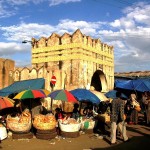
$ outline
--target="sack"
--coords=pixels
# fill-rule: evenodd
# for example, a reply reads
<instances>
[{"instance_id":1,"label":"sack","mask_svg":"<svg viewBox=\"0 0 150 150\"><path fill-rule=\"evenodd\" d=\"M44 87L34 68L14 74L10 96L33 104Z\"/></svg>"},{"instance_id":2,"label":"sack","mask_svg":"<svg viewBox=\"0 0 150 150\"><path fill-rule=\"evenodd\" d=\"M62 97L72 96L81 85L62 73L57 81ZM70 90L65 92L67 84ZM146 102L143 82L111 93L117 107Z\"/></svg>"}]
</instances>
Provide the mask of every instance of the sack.
<instances>
[{"instance_id":1,"label":"sack","mask_svg":"<svg viewBox=\"0 0 150 150\"><path fill-rule=\"evenodd\" d=\"M125 121L127 117L124 113L124 119Z\"/></svg>"},{"instance_id":2,"label":"sack","mask_svg":"<svg viewBox=\"0 0 150 150\"><path fill-rule=\"evenodd\" d=\"M99 121L104 122L105 123L110 122L110 114L109 116L106 112L105 114L98 114L98 116L97 116Z\"/></svg>"}]
</instances>

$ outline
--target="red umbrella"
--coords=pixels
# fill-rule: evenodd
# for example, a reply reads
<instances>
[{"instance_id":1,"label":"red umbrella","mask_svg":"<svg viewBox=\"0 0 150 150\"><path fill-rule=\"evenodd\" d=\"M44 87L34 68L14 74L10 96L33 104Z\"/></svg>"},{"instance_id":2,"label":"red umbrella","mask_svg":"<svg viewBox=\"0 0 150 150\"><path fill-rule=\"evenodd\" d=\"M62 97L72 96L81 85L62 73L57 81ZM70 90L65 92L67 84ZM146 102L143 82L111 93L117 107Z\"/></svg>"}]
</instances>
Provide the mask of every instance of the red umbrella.
<instances>
[{"instance_id":1,"label":"red umbrella","mask_svg":"<svg viewBox=\"0 0 150 150\"><path fill-rule=\"evenodd\" d=\"M11 99L7 97L1 97L0 95L0 110L11 107L14 107L14 101Z\"/></svg>"}]
</instances>

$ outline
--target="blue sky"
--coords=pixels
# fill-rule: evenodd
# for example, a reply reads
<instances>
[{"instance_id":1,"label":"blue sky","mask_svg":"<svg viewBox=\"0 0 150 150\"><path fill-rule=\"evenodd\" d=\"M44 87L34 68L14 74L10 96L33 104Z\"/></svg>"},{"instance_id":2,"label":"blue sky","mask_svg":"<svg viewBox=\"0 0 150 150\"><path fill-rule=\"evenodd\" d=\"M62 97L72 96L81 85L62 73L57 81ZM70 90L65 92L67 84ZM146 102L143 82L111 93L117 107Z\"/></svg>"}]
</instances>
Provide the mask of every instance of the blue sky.
<instances>
[{"instance_id":1,"label":"blue sky","mask_svg":"<svg viewBox=\"0 0 150 150\"><path fill-rule=\"evenodd\" d=\"M23 40L31 40L32 37L38 39L43 36L48 37L54 32L61 35L66 32L72 34L75 30L79 28L83 34L89 35L93 38L98 38L104 43L114 46L115 68L115 72L143 71L150 71L150 0L82 0L0 0L0 57L15 60L17 67L31 66L31 43L23 44L22 43Z\"/></svg>"}]
</instances>

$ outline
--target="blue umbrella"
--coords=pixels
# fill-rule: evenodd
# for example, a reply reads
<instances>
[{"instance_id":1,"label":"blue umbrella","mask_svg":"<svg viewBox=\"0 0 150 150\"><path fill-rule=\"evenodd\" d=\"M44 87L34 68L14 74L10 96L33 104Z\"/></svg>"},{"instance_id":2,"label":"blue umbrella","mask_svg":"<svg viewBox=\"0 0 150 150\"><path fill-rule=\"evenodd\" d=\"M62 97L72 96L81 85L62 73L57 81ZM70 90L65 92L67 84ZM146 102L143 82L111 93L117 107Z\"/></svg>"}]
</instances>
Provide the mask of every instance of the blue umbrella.
<instances>
[{"instance_id":1,"label":"blue umbrella","mask_svg":"<svg viewBox=\"0 0 150 150\"><path fill-rule=\"evenodd\" d=\"M118 97L116 97L117 90L112 90L106 93L105 94L106 97L114 99ZM128 98L124 93L121 93L121 98L129 99Z\"/></svg>"},{"instance_id":2,"label":"blue umbrella","mask_svg":"<svg viewBox=\"0 0 150 150\"><path fill-rule=\"evenodd\" d=\"M85 89L80 88L76 88L78 89L75 89L71 91L70 92L76 97L78 101L82 102L87 101L88 102L92 102L94 104L99 104L100 103L100 99L94 94L90 91Z\"/></svg>"}]
</instances>

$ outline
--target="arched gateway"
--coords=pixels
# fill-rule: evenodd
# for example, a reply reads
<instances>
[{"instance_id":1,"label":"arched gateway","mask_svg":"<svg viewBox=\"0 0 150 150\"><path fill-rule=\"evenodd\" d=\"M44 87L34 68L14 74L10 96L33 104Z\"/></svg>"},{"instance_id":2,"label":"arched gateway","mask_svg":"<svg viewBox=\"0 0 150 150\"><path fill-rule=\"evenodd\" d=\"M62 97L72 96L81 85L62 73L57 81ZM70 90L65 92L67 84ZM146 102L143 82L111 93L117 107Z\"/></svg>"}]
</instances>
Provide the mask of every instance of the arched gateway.
<instances>
[{"instance_id":1,"label":"arched gateway","mask_svg":"<svg viewBox=\"0 0 150 150\"><path fill-rule=\"evenodd\" d=\"M107 81L104 73L102 73L104 72L100 70L96 70L92 77L91 82L91 86L94 87L94 88L96 91L105 92L108 90Z\"/></svg>"},{"instance_id":2,"label":"arched gateway","mask_svg":"<svg viewBox=\"0 0 150 150\"><path fill-rule=\"evenodd\" d=\"M14 69L13 76L13 81L25 80L37 78L44 78L46 82L45 84L45 88L51 91L52 89L50 85L51 78L53 75L56 76L57 81L53 90L65 88L66 89L71 90L75 88L86 88L91 86L95 88L95 90L103 92L113 89L114 85L114 51L113 47L101 42L100 39L94 39L89 36L82 34L80 30L78 29L72 34L65 33L61 36L53 32L48 38L42 37L39 39L32 38L32 47L31 51L32 55L32 67L30 68L27 67Z\"/></svg>"},{"instance_id":3,"label":"arched gateway","mask_svg":"<svg viewBox=\"0 0 150 150\"><path fill-rule=\"evenodd\" d=\"M93 86L96 90L101 91L106 91L113 88L114 84L114 56L113 47L103 43L98 39L93 39L89 36L82 34L78 28L72 35L65 33L61 36L55 33L54 33L48 38L40 38L39 40L32 38L32 66L38 68L45 66L49 73L49 76L55 75L57 79L57 82L54 89L66 88L67 89L72 89L80 87L87 87L88 85ZM47 78L47 81L50 82L49 78Z\"/></svg>"}]
</instances>

